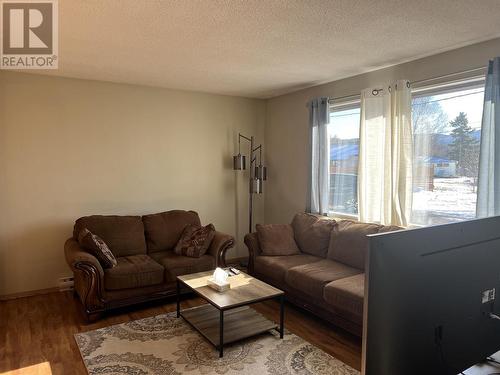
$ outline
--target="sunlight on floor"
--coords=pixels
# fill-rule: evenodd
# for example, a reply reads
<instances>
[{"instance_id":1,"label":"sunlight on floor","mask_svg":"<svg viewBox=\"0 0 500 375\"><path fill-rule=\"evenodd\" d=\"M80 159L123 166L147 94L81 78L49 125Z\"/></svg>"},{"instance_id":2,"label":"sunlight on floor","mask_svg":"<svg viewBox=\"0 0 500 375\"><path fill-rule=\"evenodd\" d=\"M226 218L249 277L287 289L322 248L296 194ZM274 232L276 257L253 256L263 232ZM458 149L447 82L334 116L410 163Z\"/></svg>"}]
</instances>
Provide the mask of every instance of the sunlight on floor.
<instances>
[{"instance_id":1,"label":"sunlight on floor","mask_svg":"<svg viewBox=\"0 0 500 375\"><path fill-rule=\"evenodd\" d=\"M49 362L45 362L30 366L29 366L14 370L11 370L6 372L2 372L0 375L52 375L51 367Z\"/></svg>"}]
</instances>

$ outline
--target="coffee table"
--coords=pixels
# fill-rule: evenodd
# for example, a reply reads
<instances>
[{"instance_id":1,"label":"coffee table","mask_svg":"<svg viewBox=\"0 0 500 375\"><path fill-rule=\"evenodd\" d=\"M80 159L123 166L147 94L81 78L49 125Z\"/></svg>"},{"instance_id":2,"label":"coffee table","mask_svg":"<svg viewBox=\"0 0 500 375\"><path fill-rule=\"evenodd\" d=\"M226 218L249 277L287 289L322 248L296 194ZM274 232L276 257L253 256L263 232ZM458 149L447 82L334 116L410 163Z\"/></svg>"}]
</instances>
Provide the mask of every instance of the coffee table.
<instances>
[{"instance_id":1,"label":"coffee table","mask_svg":"<svg viewBox=\"0 0 500 375\"><path fill-rule=\"evenodd\" d=\"M278 331L282 340L284 333L284 292L242 272L238 275L229 277L231 288L224 292L218 292L207 286L207 279L212 276L213 271L206 271L177 277L177 318L182 317L219 350L219 357L223 356L224 345L272 330ZM248 305L271 299L280 299L280 317L279 328L276 323L269 320ZM181 310L180 299L182 285L193 291L209 303L200 306Z\"/></svg>"}]
</instances>

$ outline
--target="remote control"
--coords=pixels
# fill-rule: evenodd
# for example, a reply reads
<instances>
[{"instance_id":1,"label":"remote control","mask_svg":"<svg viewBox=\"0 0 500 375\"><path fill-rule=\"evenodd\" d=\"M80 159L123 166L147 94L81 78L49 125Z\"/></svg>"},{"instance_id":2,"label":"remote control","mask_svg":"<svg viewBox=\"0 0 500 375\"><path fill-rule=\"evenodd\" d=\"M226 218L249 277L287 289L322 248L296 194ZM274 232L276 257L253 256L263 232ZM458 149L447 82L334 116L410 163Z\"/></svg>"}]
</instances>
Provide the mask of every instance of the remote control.
<instances>
[{"instance_id":1,"label":"remote control","mask_svg":"<svg viewBox=\"0 0 500 375\"><path fill-rule=\"evenodd\" d=\"M230 271L236 275L240 274L240 271L237 269L232 267L228 268L230 269Z\"/></svg>"}]
</instances>

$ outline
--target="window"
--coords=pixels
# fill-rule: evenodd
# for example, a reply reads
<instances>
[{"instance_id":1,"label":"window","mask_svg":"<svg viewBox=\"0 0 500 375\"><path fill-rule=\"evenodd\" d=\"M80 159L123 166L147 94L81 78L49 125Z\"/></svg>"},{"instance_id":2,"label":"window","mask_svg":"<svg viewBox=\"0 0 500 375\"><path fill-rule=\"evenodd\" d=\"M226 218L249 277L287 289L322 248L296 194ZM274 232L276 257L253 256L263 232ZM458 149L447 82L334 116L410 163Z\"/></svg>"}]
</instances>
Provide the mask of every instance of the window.
<instances>
[{"instance_id":1,"label":"window","mask_svg":"<svg viewBox=\"0 0 500 375\"><path fill-rule=\"evenodd\" d=\"M360 109L358 101L348 106L333 108L330 113L330 122L328 129L330 144L329 151L330 149L330 187L329 206L331 213L335 213L351 215L357 215L358 211L357 198L357 186L359 143Z\"/></svg>"},{"instance_id":2,"label":"window","mask_svg":"<svg viewBox=\"0 0 500 375\"><path fill-rule=\"evenodd\" d=\"M473 82L469 84L461 84L456 88L421 90L414 90L412 105L412 118L414 138L413 198L412 224L429 225L446 223L474 218L476 209L479 154L484 88L484 82Z\"/></svg>"},{"instance_id":3,"label":"window","mask_svg":"<svg viewBox=\"0 0 500 375\"><path fill-rule=\"evenodd\" d=\"M412 93L412 121L414 137L413 200L411 223L417 225L431 225L447 223L475 218L476 207L479 155L484 89L484 79L475 78L467 81L455 82L444 85L414 89ZM331 107L329 129L330 185L329 208L332 215L358 215L357 187L359 146L360 105L358 101Z\"/></svg>"}]
</instances>

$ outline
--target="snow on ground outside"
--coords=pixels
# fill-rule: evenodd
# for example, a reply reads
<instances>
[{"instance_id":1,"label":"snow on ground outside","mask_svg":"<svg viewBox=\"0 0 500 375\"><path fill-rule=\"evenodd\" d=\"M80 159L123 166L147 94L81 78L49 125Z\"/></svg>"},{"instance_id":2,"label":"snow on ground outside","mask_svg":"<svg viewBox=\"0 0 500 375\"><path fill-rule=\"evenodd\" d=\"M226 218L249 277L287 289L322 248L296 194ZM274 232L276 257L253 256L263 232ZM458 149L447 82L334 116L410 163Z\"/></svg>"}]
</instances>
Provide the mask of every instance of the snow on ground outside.
<instances>
[{"instance_id":1,"label":"snow on ground outside","mask_svg":"<svg viewBox=\"0 0 500 375\"><path fill-rule=\"evenodd\" d=\"M415 191L413 195L413 206L412 223L426 225L447 223L475 218L476 202L476 190L473 184L473 179L466 177L460 177L456 178L434 178L434 191L427 191L423 190Z\"/></svg>"}]
</instances>

